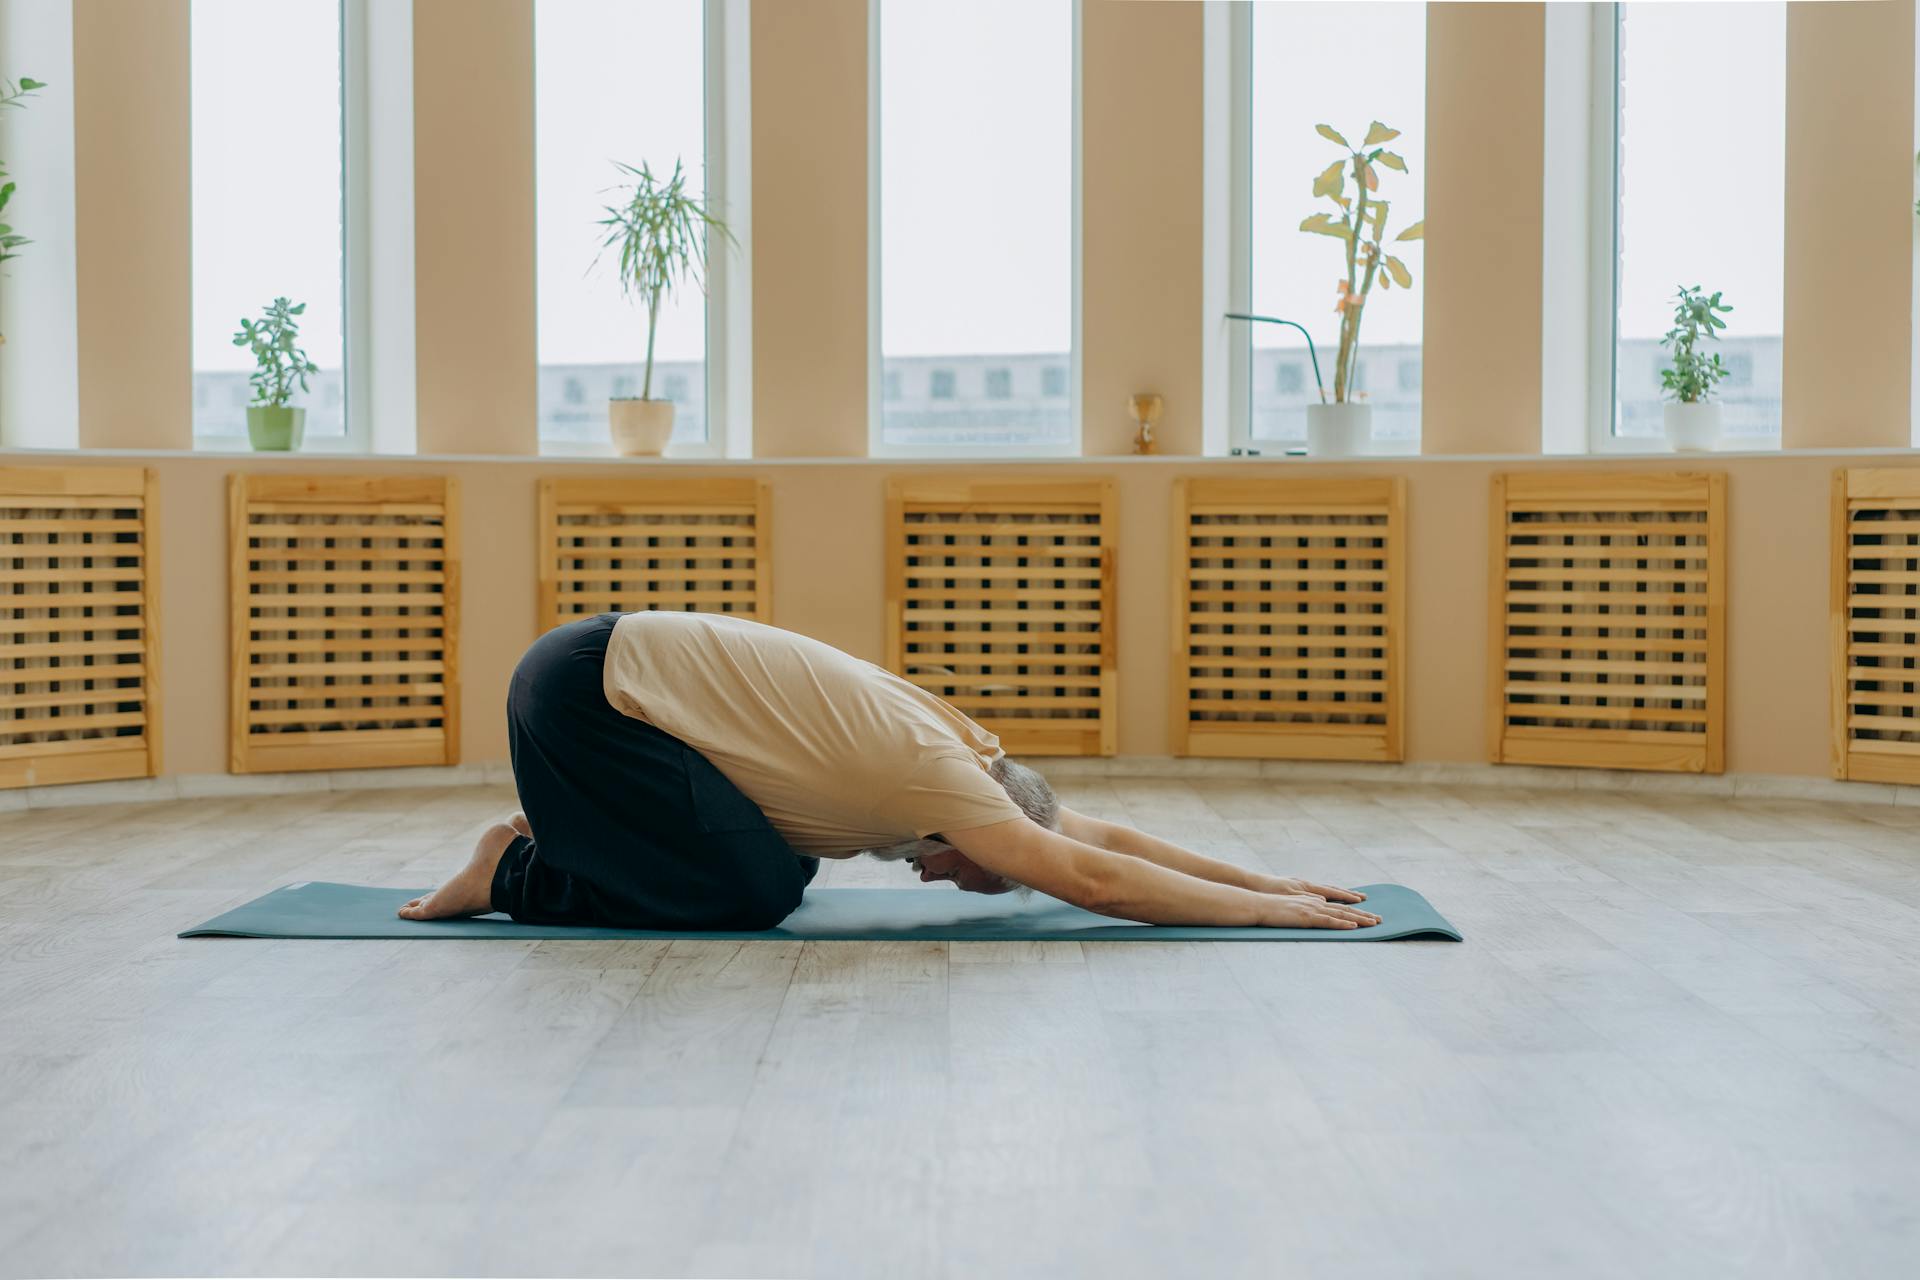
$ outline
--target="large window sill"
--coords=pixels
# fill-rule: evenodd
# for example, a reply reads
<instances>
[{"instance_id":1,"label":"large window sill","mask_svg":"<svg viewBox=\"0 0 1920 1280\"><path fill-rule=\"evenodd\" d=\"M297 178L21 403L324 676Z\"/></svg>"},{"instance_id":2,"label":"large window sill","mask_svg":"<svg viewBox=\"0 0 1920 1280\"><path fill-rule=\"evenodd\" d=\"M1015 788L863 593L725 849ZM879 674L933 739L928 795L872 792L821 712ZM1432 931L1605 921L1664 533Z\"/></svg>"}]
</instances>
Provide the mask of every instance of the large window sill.
<instances>
[{"instance_id":1,"label":"large window sill","mask_svg":"<svg viewBox=\"0 0 1920 1280\"><path fill-rule=\"evenodd\" d=\"M1564 466L1613 464L1628 461L1680 464L1749 458L1915 458L1920 449L1883 447L1784 450L1754 448L1743 444L1701 453L1677 453L1666 449L1598 454L1505 454L1377 455L1355 458L1313 458L1275 453L1246 457L1210 455L1144 455L910 457L832 456L761 458L678 457L628 458L605 455L404 454L306 450L290 453L198 448L189 450L0 448L0 464L24 465L81 460L247 460L293 462L327 469L346 464L495 463L518 465L702 469L762 469L808 467L867 467L893 469L936 467L1138 467L1207 465L1260 467L1367 468L1487 463Z\"/></svg>"}]
</instances>

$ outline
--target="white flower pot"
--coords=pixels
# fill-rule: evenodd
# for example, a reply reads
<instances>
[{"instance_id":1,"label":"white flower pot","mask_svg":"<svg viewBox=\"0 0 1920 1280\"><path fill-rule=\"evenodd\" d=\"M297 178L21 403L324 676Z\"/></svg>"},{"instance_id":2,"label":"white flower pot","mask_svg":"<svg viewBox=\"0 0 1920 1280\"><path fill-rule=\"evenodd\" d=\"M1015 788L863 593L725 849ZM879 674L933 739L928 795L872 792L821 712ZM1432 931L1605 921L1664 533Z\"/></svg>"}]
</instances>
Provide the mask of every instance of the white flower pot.
<instances>
[{"instance_id":1,"label":"white flower pot","mask_svg":"<svg viewBox=\"0 0 1920 1280\"><path fill-rule=\"evenodd\" d=\"M1663 407L1665 434L1672 449L1679 452L1711 451L1720 437L1721 407L1717 402L1688 402L1668 402Z\"/></svg>"},{"instance_id":2,"label":"white flower pot","mask_svg":"<svg viewBox=\"0 0 1920 1280\"><path fill-rule=\"evenodd\" d=\"M675 404L671 401L631 398L609 399L609 417L610 435L615 452L622 456L661 456L664 452L673 433Z\"/></svg>"},{"instance_id":3,"label":"white flower pot","mask_svg":"<svg viewBox=\"0 0 1920 1280\"><path fill-rule=\"evenodd\" d=\"M1307 405L1307 453L1313 457L1364 457L1371 452L1371 406L1363 403L1332 403Z\"/></svg>"}]
</instances>

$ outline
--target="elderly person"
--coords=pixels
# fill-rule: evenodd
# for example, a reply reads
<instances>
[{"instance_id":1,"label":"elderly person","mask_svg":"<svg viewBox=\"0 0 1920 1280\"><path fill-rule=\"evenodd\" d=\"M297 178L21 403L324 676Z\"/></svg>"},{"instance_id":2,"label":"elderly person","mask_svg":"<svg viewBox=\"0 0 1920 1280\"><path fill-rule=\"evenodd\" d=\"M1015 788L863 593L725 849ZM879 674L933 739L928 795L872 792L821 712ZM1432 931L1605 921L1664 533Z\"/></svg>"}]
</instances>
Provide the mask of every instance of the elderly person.
<instances>
[{"instance_id":1,"label":"elderly person","mask_svg":"<svg viewBox=\"0 0 1920 1280\"><path fill-rule=\"evenodd\" d=\"M756 930L774 927L797 906L821 859L866 853L909 861L924 882L946 880L967 891L993 893L1024 885L1097 913L1148 923L1356 929L1379 922L1350 890L1259 874L1060 806L1042 777L1004 756L995 737L936 696L885 670L811 638L736 617L664 611L592 617L558 627L535 641L514 672L507 705L512 765L524 812L484 832L470 861L443 886L398 908L402 917L423 920L499 911L523 921L674 930Z\"/></svg>"}]
</instances>

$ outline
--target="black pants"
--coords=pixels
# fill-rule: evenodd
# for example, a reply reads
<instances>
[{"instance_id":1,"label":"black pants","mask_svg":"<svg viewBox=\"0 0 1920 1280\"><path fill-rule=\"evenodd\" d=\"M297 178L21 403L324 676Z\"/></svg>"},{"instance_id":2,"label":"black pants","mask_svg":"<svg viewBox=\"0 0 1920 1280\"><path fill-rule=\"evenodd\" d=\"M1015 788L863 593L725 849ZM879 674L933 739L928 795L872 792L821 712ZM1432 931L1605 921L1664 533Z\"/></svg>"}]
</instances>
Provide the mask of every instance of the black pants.
<instances>
[{"instance_id":1,"label":"black pants","mask_svg":"<svg viewBox=\"0 0 1920 1280\"><path fill-rule=\"evenodd\" d=\"M539 639L522 658L512 678L507 705L511 758L520 800L536 838L515 838L498 865L492 884L492 907L522 921L662 929L754 930L774 927L794 910L819 863L792 851L756 806L704 757L679 739L614 709L603 694L604 655L618 615L603 615L560 626Z\"/></svg>"}]
</instances>

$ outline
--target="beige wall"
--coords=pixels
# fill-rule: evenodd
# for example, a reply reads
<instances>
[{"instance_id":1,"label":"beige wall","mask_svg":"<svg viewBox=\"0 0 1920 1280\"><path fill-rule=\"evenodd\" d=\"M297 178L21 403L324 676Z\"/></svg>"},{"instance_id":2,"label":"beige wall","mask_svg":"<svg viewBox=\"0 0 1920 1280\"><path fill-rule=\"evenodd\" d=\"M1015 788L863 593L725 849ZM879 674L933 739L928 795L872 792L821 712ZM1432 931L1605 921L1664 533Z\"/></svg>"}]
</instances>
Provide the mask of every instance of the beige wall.
<instances>
[{"instance_id":1,"label":"beige wall","mask_svg":"<svg viewBox=\"0 0 1920 1280\"><path fill-rule=\"evenodd\" d=\"M752 5L752 100L754 451L759 456L864 456L868 447L868 223L867 0L786 0Z\"/></svg>"},{"instance_id":2,"label":"beige wall","mask_svg":"<svg viewBox=\"0 0 1920 1280\"><path fill-rule=\"evenodd\" d=\"M1533 3L1440 3L1429 5L1424 262L1422 449L1427 454L1536 453L1541 450L1541 316L1544 6Z\"/></svg>"},{"instance_id":3,"label":"beige wall","mask_svg":"<svg viewBox=\"0 0 1920 1280\"><path fill-rule=\"evenodd\" d=\"M1732 773L1827 775L1827 559L1831 457L1784 455L1683 461L1687 468L1723 471L1729 475L1729 690L1727 765ZM1553 469L1553 462L1414 459L1345 466L1305 464L1315 475L1404 475L1408 482L1408 753L1413 762L1484 761L1485 602L1490 478L1501 470ZM615 474L616 468L562 463L404 461L358 468L364 472L452 474L460 482L466 591L461 629L463 759L472 763L506 758L501 709L511 667L535 634L535 485L539 475ZM228 664L224 484L233 460L162 454L153 463L159 474L166 768L181 775L224 772ZM751 468L772 484L774 621L877 661L883 659L883 509L886 478L907 469L877 464L820 462ZM1115 481L1118 510L1117 579L1120 754L1159 755L1169 752L1168 654L1172 479L1181 475L1299 474L1303 464L1274 461L1195 463L1169 460L975 468L998 475L1105 476ZM1617 470L1673 470L1675 463L1642 460L1580 464ZM302 469L300 460L243 459L238 465L254 472ZM1849 465L1898 465L1904 458L1846 458Z\"/></svg>"},{"instance_id":4,"label":"beige wall","mask_svg":"<svg viewBox=\"0 0 1920 1280\"><path fill-rule=\"evenodd\" d=\"M1129 395L1155 391L1165 398L1165 414L1157 432L1162 453L1196 455L1202 452L1201 391L1203 172L1203 6L1196 3L1095 3L1084 5L1082 23L1082 382L1083 450L1090 455L1131 453L1136 426L1128 411Z\"/></svg>"},{"instance_id":5,"label":"beige wall","mask_svg":"<svg viewBox=\"0 0 1920 1280\"><path fill-rule=\"evenodd\" d=\"M86 447L190 448L192 443L191 238L188 0L73 0L77 311L80 444Z\"/></svg>"},{"instance_id":6,"label":"beige wall","mask_svg":"<svg viewBox=\"0 0 1920 1280\"><path fill-rule=\"evenodd\" d=\"M534 454L538 452L535 254L533 0L414 0L415 241L418 450L422 453Z\"/></svg>"},{"instance_id":7,"label":"beige wall","mask_svg":"<svg viewBox=\"0 0 1920 1280\"><path fill-rule=\"evenodd\" d=\"M1783 434L1784 447L1906 446L1910 443L1915 45L1913 0L1861 0L1855 3L1793 4L1788 6ZM1738 210L1724 210L1712 216L1738 216Z\"/></svg>"}]
</instances>

